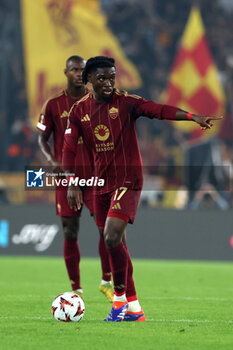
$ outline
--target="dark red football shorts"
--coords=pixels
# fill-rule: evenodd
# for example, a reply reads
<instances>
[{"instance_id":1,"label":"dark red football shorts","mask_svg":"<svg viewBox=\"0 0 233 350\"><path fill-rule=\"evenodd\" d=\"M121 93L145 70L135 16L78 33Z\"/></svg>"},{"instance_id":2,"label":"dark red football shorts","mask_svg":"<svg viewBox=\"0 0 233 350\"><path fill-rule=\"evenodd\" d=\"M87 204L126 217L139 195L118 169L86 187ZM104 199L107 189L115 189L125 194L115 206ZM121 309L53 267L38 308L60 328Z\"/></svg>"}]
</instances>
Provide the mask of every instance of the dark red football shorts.
<instances>
[{"instance_id":1,"label":"dark red football shorts","mask_svg":"<svg viewBox=\"0 0 233 350\"><path fill-rule=\"evenodd\" d=\"M67 199L67 189L56 188L56 215L61 216L76 217L80 217L82 209L77 211L74 210L69 207ZM93 192L91 188L89 188L85 187L82 192L83 192L83 199L84 203L89 210L91 215L95 214L94 213L93 196Z\"/></svg>"},{"instance_id":2,"label":"dark red football shorts","mask_svg":"<svg viewBox=\"0 0 233 350\"><path fill-rule=\"evenodd\" d=\"M120 188L112 192L104 194L94 194L94 210L96 218L96 223L99 228L102 229L104 228L106 219L108 217L117 217L123 220L128 223L133 223L135 218L140 198L141 190L132 190L125 187L120 187Z\"/></svg>"}]
</instances>

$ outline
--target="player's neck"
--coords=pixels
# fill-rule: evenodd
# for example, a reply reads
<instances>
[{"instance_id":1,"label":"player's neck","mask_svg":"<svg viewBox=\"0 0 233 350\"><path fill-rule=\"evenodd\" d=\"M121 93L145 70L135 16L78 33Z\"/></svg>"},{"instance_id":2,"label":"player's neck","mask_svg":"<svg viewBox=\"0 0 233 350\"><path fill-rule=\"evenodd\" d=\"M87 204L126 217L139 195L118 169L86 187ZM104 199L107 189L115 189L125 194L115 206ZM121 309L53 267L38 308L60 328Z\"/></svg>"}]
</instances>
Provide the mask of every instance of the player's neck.
<instances>
[{"instance_id":1,"label":"player's neck","mask_svg":"<svg viewBox=\"0 0 233 350\"><path fill-rule=\"evenodd\" d=\"M75 87L70 87L68 86L66 90L67 90L67 92L70 97L75 99L80 97L84 94L86 90L85 86Z\"/></svg>"}]
</instances>

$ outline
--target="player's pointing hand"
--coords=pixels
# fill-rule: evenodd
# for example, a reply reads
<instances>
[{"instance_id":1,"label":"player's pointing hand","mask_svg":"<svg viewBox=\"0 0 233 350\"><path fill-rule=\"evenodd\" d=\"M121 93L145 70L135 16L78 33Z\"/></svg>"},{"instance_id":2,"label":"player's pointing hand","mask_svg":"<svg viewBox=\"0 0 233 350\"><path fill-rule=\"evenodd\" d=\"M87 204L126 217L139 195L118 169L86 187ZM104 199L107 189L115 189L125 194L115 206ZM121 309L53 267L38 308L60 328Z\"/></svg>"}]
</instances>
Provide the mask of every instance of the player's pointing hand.
<instances>
[{"instance_id":1,"label":"player's pointing hand","mask_svg":"<svg viewBox=\"0 0 233 350\"><path fill-rule=\"evenodd\" d=\"M214 124L215 119L216 120L220 120L224 117L222 116L204 116L192 114L192 120L199 124L201 126L202 130L210 129Z\"/></svg>"}]
</instances>

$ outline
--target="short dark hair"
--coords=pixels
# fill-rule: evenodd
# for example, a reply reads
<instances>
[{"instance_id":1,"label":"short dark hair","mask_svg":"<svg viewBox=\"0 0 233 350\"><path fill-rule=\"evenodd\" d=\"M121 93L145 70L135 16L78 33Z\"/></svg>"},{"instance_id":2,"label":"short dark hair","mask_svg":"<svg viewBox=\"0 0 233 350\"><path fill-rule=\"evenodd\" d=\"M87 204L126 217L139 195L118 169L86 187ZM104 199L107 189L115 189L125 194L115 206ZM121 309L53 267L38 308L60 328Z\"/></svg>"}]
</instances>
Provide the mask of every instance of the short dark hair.
<instances>
[{"instance_id":1,"label":"short dark hair","mask_svg":"<svg viewBox=\"0 0 233 350\"><path fill-rule=\"evenodd\" d=\"M92 73L92 72L96 71L97 68L114 67L115 67L115 60L112 58L104 56L97 56L88 59L82 75L82 79L84 84L87 84L88 79L87 78L88 74Z\"/></svg>"},{"instance_id":2,"label":"short dark hair","mask_svg":"<svg viewBox=\"0 0 233 350\"><path fill-rule=\"evenodd\" d=\"M67 69L70 62L71 61L80 61L78 62L83 61L85 61L83 57L76 55L72 55L74 56L70 56L66 61L66 67Z\"/></svg>"}]
</instances>

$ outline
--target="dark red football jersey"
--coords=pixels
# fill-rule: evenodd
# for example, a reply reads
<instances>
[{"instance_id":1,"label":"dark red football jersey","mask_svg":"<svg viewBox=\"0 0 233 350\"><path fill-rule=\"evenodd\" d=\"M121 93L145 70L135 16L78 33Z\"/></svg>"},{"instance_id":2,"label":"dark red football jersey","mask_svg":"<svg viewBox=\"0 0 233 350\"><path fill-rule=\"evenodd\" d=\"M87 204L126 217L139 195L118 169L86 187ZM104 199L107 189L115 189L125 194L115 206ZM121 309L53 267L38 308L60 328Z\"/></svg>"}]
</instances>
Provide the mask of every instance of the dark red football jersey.
<instances>
[{"instance_id":1,"label":"dark red football jersey","mask_svg":"<svg viewBox=\"0 0 233 350\"><path fill-rule=\"evenodd\" d=\"M64 90L52 98L47 101L44 105L41 112L39 120L37 124L37 129L49 135L52 134L53 138L54 155L56 159L60 162L62 161L62 151L64 139L64 134L67 127L67 122L70 109L74 103L81 99L74 99L69 96L66 90ZM76 153L75 167L77 167L82 173L82 177L87 178L93 174L91 157L86 148L83 142L83 138L80 136L76 143L77 148Z\"/></svg>"},{"instance_id":2,"label":"dark red football jersey","mask_svg":"<svg viewBox=\"0 0 233 350\"><path fill-rule=\"evenodd\" d=\"M78 137L82 136L84 141L93 152L94 156L95 175L99 178L104 179L105 183L103 187L99 187L97 191L100 193L107 193L121 187L126 187L132 189L141 189L143 181L142 170L142 162L136 132L136 120L141 116L145 116L151 119L155 118L160 119L175 119L177 108L165 105L158 104L152 101L148 101L141 97L122 92L116 89L109 102L99 102L94 99L90 93L83 97L79 102L75 103L70 112L69 119L69 125L65 133L63 161L64 166L69 170L69 164L72 164L76 151L75 147Z\"/></svg>"}]
</instances>

